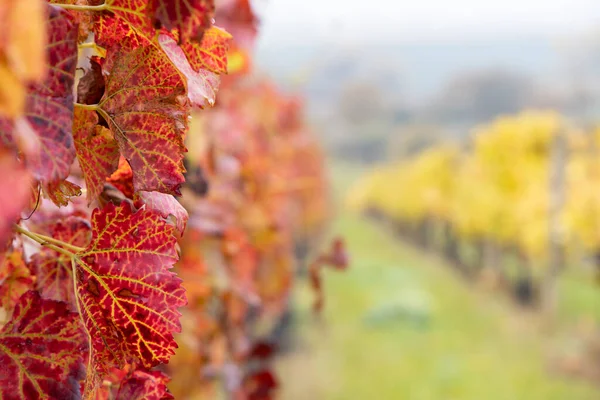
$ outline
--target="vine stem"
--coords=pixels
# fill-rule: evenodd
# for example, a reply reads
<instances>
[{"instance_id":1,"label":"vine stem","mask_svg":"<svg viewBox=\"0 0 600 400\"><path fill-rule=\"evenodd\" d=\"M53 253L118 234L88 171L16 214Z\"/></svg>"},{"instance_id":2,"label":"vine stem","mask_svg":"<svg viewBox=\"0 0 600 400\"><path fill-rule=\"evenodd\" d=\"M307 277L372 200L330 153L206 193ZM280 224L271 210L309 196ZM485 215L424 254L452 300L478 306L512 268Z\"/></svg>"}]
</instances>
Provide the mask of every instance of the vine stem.
<instances>
[{"instance_id":1,"label":"vine stem","mask_svg":"<svg viewBox=\"0 0 600 400\"><path fill-rule=\"evenodd\" d=\"M18 225L14 226L15 231L33 240L41 245L56 251L59 253L71 258L74 256L74 252L82 251L83 249L46 236L37 234L30 231L26 230ZM66 249L70 248L70 250Z\"/></svg>"},{"instance_id":2,"label":"vine stem","mask_svg":"<svg viewBox=\"0 0 600 400\"><path fill-rule=\"evenodd\" d=\"M84 43L78 44L78 48L81 49L92 48L96 47L96 43L94 42L88 42Z\"/></svg>"},{"instance_id":3,"label":"vine stem","mask_svg":"<svg viewBox=\"0 0 600 400\"><path fill-rule=\"evenodd\" d=\"M85 250L85 248L73 245L48 236L37 233L34 233L35 235L44 240L48 243L56 245L74 252L77 253L81 252Z\"/></svg>"},{"instance_id":4,"label":"vine stem","mask_svg":"<svg viewBox=\"0 0 600 400\"><path fill-rule=\"evenodd\" d=\"M97 104L90 105L79 103L74 103L74 106L79 108L87 110L96 111L99 109L99 105Z\"/></svg>"},{"instance_id":5,"label":"vine stem","mask_svg":"<svg viewBox=\"0 0 600 400\"><path fill-rule=\"evenodd\" d=\"M52 5L68 10L81 11L101 11L108 10L109 8L107 2L103 3L104 4L94 6L90 5L65 4L57 3L52 3Z\"/></svg>"}]
</instances>

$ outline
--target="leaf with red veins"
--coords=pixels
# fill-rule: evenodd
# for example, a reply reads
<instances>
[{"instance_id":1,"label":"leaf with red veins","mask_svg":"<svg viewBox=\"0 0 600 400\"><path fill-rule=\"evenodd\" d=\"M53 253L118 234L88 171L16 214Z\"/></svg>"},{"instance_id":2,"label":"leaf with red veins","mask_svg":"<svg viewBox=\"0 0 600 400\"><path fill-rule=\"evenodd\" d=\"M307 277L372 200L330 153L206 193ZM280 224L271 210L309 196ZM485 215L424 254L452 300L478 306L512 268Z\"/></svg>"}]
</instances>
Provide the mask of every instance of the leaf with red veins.
<instances>
[{"instance_id":1,"label":"leaf with red veins","mask_svg":"<svg viewBox=\"0 0 600 400\"><path fill-rule=\"evenodd\" d=\"M133 49L130 43L126 42L119 48L109 48L103 67L106 78L106 88L104 96L100 102L98 112L106 120L118 143L120 152L128 161L133 171L134 190L159 191L163 193L180 195L180 187L184 180L183 153L187 151L183 142L183 135L187 127L187 118L189 110L185 96L185 82L179 72L160 49L151 45Z\"/></svg>"},{"instance_id":2,"label":"leaf with red veins","mask_svg":"<svg viewBox=\"0 0 600 400\"><path fill-rule=\"evenodd\" d=\"M47 58L48 62L48 73L44 82L30 86L26 101L25 116L40 143L33 152L25 152L27 165L37 179L47 182L64 179L69 175L71 165L75 157L72 134L73 114L73 96L74 74L77 62L77 27L67 13L53 7L49 7ZM15 147L18 141L19 132L13 123L5 119L0 119L0 140L6 144Z\"/></svg>"},{"instance_id":3,"label":"leaf with red veins","mask_svg":"<svg viewBox=\"0 0 600 400\"><path fill-rule=\"evenodd\" d=\"M220 81L220 77L216 74L207 70L202 70L195 72L190 65L182 49L177 45L176 41L167 35L161 34L159 37L159 42L162 48L176 68L184 75L187 82L187 96L193 105L202 108L208 105L214 105Z\"/></svg>"},{"instance_id":4,"label":"leaf with red veins","mask_svg":"<svg viewBox=\"0 0 600 400\"><path fill-rule=\"evenodd\" d=\"M175 225L180 234L184 232L189 216L187 211L173 196L157 192L153 192L139 191L138 196L141 202L146 205L149 209L154 210L160 214L164 218L168 218L169 216L173 216L175 220Z\"/></svg>"},{"instance_id":5,"label":"leaf with red veins","mask_svg":"<svg viewBox=\"0 0 600 400\"><path fill-rule=\"evenodd\" d=\"M150 0L149 5L149 10L155 21L159 22L168 30L178 30L180 37L180 42L187 42L193 40L199 41L207 29L211 27L215 9L214 0Z\"/></svg>"},{"instance_id":6,"label":"leaf with red veins","mask_svg":"<svg viewBox=\"0 0 600 400\"><path fill-rule=\"evenodd\" d=\"M67 303L44 299L36 291L29 291L22 296L16 306L11 319L0 332L0 363L2 370L0 374L0 399L80 399L78 375L87 347L85 335L82 329L79 314L69 311Z\"/></svg>"},{"instance_id":7,"label":"leaf with red veins","mask_svg":"<svg viewBox=\"0 0 600 400\"><path fill-rule=\"evenodd\" d=\"M72 198L80 196L82 192L81 187L69 181L65 180L57 180L50 182L43 187L44 192L53 203L59 207L64 207L68 205Z\"/></svg>"},{"instance_id":8,"label":"leaf with red veins","mask_svg":"<svg viewBox=\"0 0 600 400\"><path fill-rule=\"evenodd\" d=\"M170 226L156 212L143 209L133 213L129 204L123 202L119 207L109 203L102 210L96 209L92 215L93 240L88 247L76 255L77 287L77 296L84 324L92 339L92 359L99 374L104 375L113 367L121 368L128 363L141 363L146 369L168 361L177 346L172 334L181 331L178 308L186 304L185 292L178 277L169 270L177 260L176 240L173 234L174 227Z\"/></svg>"},{"instance_id":9,"label":"leaf with red veins","mask_svg":"<svg viewBox=\"0 0 600 400\"><path fill-rule=\"evenodd\" d=\"M167 384L170 378L160 371L149 371L142 369L136 369L131 371L113 370L105 381L111 382L109 386L105 384L102 390L101 398L120 400L150 400L173 399L172 395L167 390Z\"/></svg>"},{"instance_id":10,"label":"leaf with red veins","mask_svg":"<svg viewBox=\"0 0 600 400\"><path fill-rule=\"evenodd\" d=\"M11 311L17 303L20 297L26 292L34 287L34 283L36 278L32 276L23 259L23 253L19 250L14 250L5 255L4 261L0 267L0 306L7 311Z\"/></svg>"},{"instance_id":11,"label":"leaf with red veins","mask_svg":"<svg viewBox=\"0 0 600 400\"><path fill-rule=\"evenodd\" d=\"M78 161L82 171L86 183L88 204L97 199L104 187L105 180L117 169L119 159L119 150L118 145L111 132L106 128L98 124L97 112L93 111L76 108L74 122L75 129L73 133Z\"/></svg>"},{"instance_id":12,"label":"leaf with red veins","mask_svg":"<svg viewBox=\"0 0 600 400\"><path fill-rule=\"evenodd\" d=\"M35 288L40 292L43 297L59 301L63 301L71 305L73 310L77 310L74 295L71 258L64 254L55 251L46 247L42 247L41 251L33 255L29 263L29 267L37 278ZM83 247L87 246L90 242L91 238L91 228L89 222L85 219L77 217L69 217L65 219L57 222L48 227L49 234L56 239L74 246Z\"/></svg>"},{"instance_id":13,"label":"leaf with red veins","mask_svg":"<svg viewBox=\"0 0 600 400\"><path fill-rule=\"evenodd\" d=\"M24 208L28 205L31 194L31 175L22 167L13 154L0 148L0 169L3 173L3 178L0 183L0 251L4 251L4 246L12 235L12 228Z\"/></svg>"},{"instance_id":14,"label":"leaf with red veins","mask_svg":"<svg viewBox=\"0 0 600 400\"><path fill-rule=\"evenodd\" d=\"M208 70L217 74L226 74L228 62L227 58L230 46L233 38L228 32L220 28L213 26L205 32L201 42L185 42L180 45L194 71Z\"/></svg>"}]
</instances>

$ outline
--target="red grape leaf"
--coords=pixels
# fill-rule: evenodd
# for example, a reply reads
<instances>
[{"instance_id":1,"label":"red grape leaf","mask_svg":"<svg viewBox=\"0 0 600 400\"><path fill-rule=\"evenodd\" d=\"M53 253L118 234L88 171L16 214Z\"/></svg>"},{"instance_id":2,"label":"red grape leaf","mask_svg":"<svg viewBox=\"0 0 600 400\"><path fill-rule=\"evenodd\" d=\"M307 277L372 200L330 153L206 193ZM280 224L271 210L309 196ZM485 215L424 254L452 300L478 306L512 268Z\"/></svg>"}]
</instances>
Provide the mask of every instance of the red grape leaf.
<instances>
[{"instance_id":1,"label":"red grape leaf","mask_svg":"<svg viewBox=\"0 0 600 400\"><path fill-rule=\"evenodd\" d=\"M31 86L28 91L25 113L27 120L37 135L39 145L35 153L26 154L27 163L36 178L46 182L63 179L69 175L70 168L75 156L71 131L73 119L73 96L74 74L77 62L77 28L68 14L54 7L50 7L48 25L48 43L47 47L48 73L44 82ZM0 139L9 145L14 145L17 140L15 128L11 122L0 119Z\"/></svg>"},{"instance_id":2,"label":"red grape leaf","mask_svg":"<svg viewBox=\"0 0 600 400\"><path fill-rule=\"evenodd\" d=\"M149 5L149 10L155 20L160 22L167 30L178 30L181 42L187 42L191 40L200 40L206 29L210 28L215 9L214 0L150 0Z\"/></svg>"},{"instance_id":3,"label":"red grape leaf","mask_svg":"<svg viewBox=\"0 0 600 400\"><path fill-rule=\"evenodd\" d=\"M6 310L11 311L17 303L19 299L24 293L33 288L35 277L31 275L24 262L21 250L13 250L6 254L0 269L0 306Z\"/></svg>"},{"instance_id":4,"label":"red grape leaf","mask_svg":"<svg viewBox=\"0 0 600 400\"><path fill-rule=\"evenodd\" d=\"M80 166L86 183L88 204L95 200L102 191L106 180L117 168L119 160L119 152L118 145L110 131L101 125L97 125L98 119L96 112L77 108L75 110L74 125L76 128L73 132L77 157Z\"/></svg>"},{"instance_id":5,"label":"red grape leaf","mask_svg":"<svg viewBox=\"0 0 600 400\"><path fill-rule=\"evenodd\" d=\"M140 16L130 13L128 8L123 8L112 14L102 14L94 26L95 38L95 43L107 49L114 46L118 46L121 42L126 41L133 47L141 47L146 46L151 42L154 35L154 31L151 26L149 18L143 21L146 21L139 25L133 25L128 16L132 16L134 20ZM133 7L138 3L143 7L148 0L132 0ZM123 1L117 1L112 3L122 3Z\"/></svg>"},{"instance_id":6,"label":"red grape leaf","mask_svg":"<svg viewBox=\"0 0 600 400\"><path fill-rule=\"evenodd\" d=\"M133 213L128 203L122 203L119 207L109 203L101 210L96 208L92 215L93 239L86 249L76 255L77 271L77 295L84 323L92 339L93 359L97 370L101 376L113 367L122 368L125 364L140 362L144 367L149 368L168 361L177 346L172 334L181 330L178 307L186 304L185 292L178 277L169 270L177 260L176 240L173 234L174 228L166 223L157 213L143 209Z\"/></svg>"},{"instance_id":7,"label":"red grape leaf","mask_svg":"<svg viewBox=\"0 0 600 400\"><path fill-rule=\"evenodd\" d=\"M185 42L180 45L194 71L199 71L203 69L219 74L227 74L227 58L230 46L232 40L232 36L224 30L214 26L205 31L201 42Z\"/></svg>"},{"instance_id":8,"label":"red grape leaf","mask_svg":"<svg viewBox=\"0 0 600 400\"><path fill-rule=\"evenodd\" d=\"M72 197L77 197L81 195L81 187L69 181L65 180L55 180L50 182L43 186L44 191L50 200L56 205L60 207L67 206L69 202Z\"/></svg>"},{"instance_id":9,"label":"red grape leaf","mask_svg":"<svg viewBox=\"0 0 600 400\"><path fill-rule=\"evenodd\" d=\"M149 371L142 369L129 370L127 368L124 370L113 370L105 380L105 382L110 382L110 385L104 385L99 396L101 400L107 399L116 400L152 400L171 399L173 398L167 390L168 376L159 371Z\"/></svg>"},{"instance_id":10,"label":"red grape leaf","mask_svg":"<svg viewBox=\"0 0 600 400\"><path fill-rule=\"evenodd\" d=\"M42 247L40 251L32 256L29 266L37 278L35 288L46 298L66 302L76 311L76 306L73 287L71 258L46 247ZM49 226L48 231L52 237L75 246L83 247L88 245L91 239L91 228L89 222L85 219L77 217L68 217Z\"/></svg>"},{"instance_id":11,"label":"red grape leaf","mask_svg":"<svg viewBox=\"0 0 600 400\"><path fill-rule=\"evenodd\" d=\"M159 192L150 192L140 191L138 194L139 198L148 208L157 211L163 218L167 218L172 215L176 221L175 225L180 234L183 234L189 217L187 210L171 195L164 194Z\"/></svg>"},{"instance_id":12,"label":"red grape leaf","mask_svg":"<svg viewBox=\"0 0 600 400\"><path fill-rule=\"evenodd\" d=\"M4 250L4 246L12 233L12 226L16 221L24 207L26 207L31 194L30 176L28 172L22 168L13 155L6 151L0 148L0 169L3 173L3 178L0 183L0 249Z\"/></svg>"},{"instance_id":13,"label":"red grape leaf","mask_svg":"<svg viewBox=\"0 0 600 400\"><path fill-rule=\"evenodd\" d=\"M67 304L51 300L42 299L36 291L29 291L22 296L16 306L11 320L5 325L0 333L0 363L2 370L0 377L0 399L75 399L80 398L77 374L87 347L86 339L82 329L79 314L69 311Z\"/></svg>"},{"instance_id":14,"label":"red grape leaf","mask_svg":"<svg viewBox=\"0 0 600 400\"><path fill-rule=\"evenodd\" d=\"M180 194L180 187L184 180L183 154L186 150L183 141L183 135L187 126L188 107L185 98L185 84L181 75L162 51L152 45L136 48L125 42L118 48L109 48L103 68L107 75L105 94L99 104L98 112L106 120L118 143L121 154L127 159L133 171L134 190L158 191L170 194Z\"/></svg>"},{"instance_id":15,"label":"red grape leaf","mask_svg":"<svg viewBox=\"0 0 600 400\"><path fill-rule=\"evenodd\" d=\"M187 83L187 95L192 104L199 107L204 108L207 104L214 105L220 81L220 77L216 74L207 70L202 70L195 72L190 65L182 49L177 44L174 39L167 35L160 34L159 37L159 42L162 48L176 68L185 76Z\"/></svg>"}]
</instances>

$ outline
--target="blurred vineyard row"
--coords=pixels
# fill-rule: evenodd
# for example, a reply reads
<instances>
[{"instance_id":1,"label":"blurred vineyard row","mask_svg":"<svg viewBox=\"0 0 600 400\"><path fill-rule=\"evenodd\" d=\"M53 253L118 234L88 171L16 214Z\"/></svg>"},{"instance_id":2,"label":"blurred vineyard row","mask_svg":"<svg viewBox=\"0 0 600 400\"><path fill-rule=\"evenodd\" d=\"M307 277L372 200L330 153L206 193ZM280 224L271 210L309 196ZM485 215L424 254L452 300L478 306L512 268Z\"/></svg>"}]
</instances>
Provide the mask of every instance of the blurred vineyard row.
<instances>
[{"instance_id":1,"label":"blurred vineyard row","mask_svg":"<svg viewBox=\"0 0 600 400\"><path fill-rule=\"evenodd\" d=\"M518 115L501 117L488 124L475 128L466 144L440 143L407 158L375 169L361 178L347 198L350 208L386 219L404 237L430 250L436 250L468 277L480 277L494 285L507 285L520 301L554 308L556 278L565 266L585 260L600 260L600 131L578 128L553 112L529 111Z\"/></svg>"}]
</instances>

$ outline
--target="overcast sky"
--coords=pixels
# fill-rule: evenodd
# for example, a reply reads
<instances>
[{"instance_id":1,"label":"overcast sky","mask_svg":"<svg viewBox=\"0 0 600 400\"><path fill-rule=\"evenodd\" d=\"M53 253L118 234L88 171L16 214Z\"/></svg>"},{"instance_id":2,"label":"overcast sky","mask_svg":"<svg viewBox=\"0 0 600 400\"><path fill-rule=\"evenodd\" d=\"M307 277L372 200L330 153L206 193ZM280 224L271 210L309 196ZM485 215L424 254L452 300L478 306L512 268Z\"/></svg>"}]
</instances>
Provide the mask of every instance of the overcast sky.
<instances>
[{"instance_id":1,"label":"overcast sky","mask_svg":"<svg viewBox=\"0 0 600 400\"><path fill-rule=\"evenodd\" d=\"M290 45L319 42L363 45L388 38L395 42L417 42L425 40L450 40L467 36L487 38L526 35L546 35L563 36L596 30L600 32L600 0L386 0L253 0L261 16L262 22L260 46Z\"/></svg>"}]
</instances>

